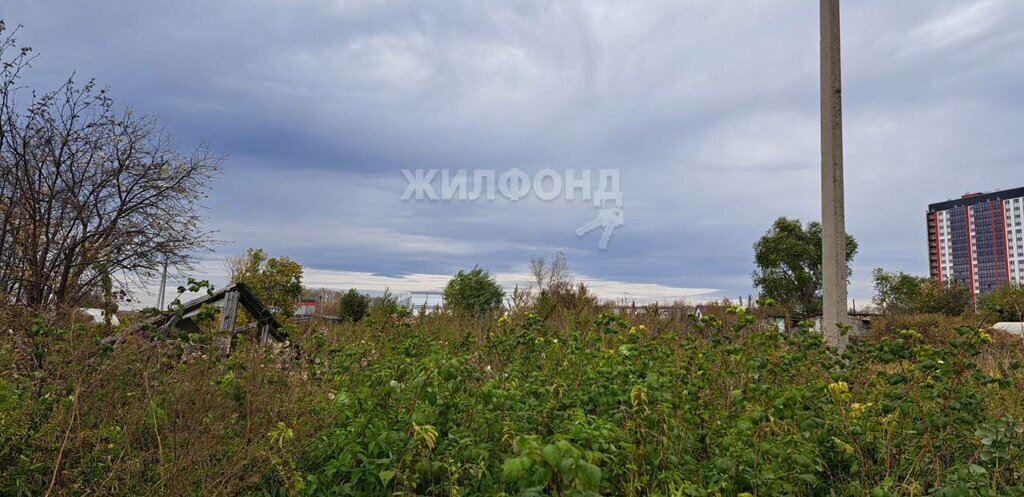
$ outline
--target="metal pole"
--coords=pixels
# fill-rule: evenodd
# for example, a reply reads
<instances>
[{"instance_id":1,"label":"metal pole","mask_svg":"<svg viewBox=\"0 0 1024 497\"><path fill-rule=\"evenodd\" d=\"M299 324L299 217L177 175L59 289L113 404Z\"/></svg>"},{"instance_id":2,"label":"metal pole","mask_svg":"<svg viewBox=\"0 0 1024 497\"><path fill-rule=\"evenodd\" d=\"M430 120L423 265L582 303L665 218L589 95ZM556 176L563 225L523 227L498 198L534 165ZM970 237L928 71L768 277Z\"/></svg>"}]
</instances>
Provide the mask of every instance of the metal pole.
<instances>
[{"instance_id":1,"label":"metal pole","mask_svg":"<svg viewBox=\"0 0 1024 497\"><path fill-rule=\"evenodd\" d=\"M165 310L164 308L167 273L167 264L165 261L163 268L160 286L158 293L158 299L157 308L161 311Z\"/></svg>"},{"instance_id":2,"label":"metal pole","mask_svg":"<svg viewBox=\"0 0 1024 497\"><path fill-rule=\"evenodd\" d=\"M821 127L822 230L823 254L822 268L823 274L823 316L822 329L827 342L841 351L845 349L847 338L840 335L839 325L848 322L847 296L846 248L843 165L840 27L840 9L839 0L820 0Z\"/></svg>"}]
</instances>

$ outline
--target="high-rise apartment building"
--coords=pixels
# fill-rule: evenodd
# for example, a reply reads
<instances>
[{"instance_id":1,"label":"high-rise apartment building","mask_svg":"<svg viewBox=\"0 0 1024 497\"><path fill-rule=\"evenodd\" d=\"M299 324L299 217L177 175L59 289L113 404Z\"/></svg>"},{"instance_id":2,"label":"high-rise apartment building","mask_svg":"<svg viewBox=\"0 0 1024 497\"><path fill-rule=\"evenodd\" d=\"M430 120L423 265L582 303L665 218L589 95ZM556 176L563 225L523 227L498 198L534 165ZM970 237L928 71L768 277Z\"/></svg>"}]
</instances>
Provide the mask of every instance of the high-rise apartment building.
<instances>
[{"instance_id":1,"label":"high-rise apartment building","mask_svg":"<svg viewBox=\"0 0 1024 497\"><path fill-rule=\"evenodd\" d=\"M927 216L930 268L932 278L939 282L956 281L971 289L973 296L982 295L1001 285L1024 283L1024 187L991 193L965 195L961 198L929 205Z\"/></svg>"}]
</instances>

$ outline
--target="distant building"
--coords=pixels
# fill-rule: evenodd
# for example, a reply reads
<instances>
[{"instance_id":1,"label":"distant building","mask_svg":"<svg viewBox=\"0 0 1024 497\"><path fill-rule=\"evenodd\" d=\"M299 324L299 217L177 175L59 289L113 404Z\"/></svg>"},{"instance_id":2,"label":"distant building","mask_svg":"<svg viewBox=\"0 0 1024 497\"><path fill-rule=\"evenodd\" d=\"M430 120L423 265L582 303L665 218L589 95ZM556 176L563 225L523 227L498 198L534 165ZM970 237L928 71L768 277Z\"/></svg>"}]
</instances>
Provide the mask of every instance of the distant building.
<instances>
[{"instance_id":1,"label":"distant building","mask_svg":"<svg viewBox=\"0 0 1024 497\"><path fill-rule=\"evenodd\" d=\"M984 194L966 194L962 198L929 205L927 215L930 269L931 277L938 282L956 281L971 289L973 298L982 295L1000 286L1024 283L1024 187Z\"/></svg>"},{"instance_id":2,"label":"distant building","mask_svg":"<svg viewBox=\"0 0 1024 497\"><path fill-rule=\"evenodd\" d=\"M294 316L297 317L311 317L316 315L317 307L317 301L314 299L305 299L298 302L297 301Z\"/></svg>"}]
</instances>

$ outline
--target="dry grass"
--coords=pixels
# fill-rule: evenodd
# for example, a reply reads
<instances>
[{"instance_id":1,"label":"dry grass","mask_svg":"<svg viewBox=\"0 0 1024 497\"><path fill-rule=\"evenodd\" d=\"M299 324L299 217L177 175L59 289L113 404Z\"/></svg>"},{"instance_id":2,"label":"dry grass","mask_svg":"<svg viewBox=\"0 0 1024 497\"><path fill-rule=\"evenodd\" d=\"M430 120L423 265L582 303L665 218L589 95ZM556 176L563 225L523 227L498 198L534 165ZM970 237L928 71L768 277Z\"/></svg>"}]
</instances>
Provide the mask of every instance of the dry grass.
<instances>
[{"instance_id":1,"label":"dry grass","mask_svg":"<svg viewBox=\"0 0 1024 497\"><path fill-rule=\"evenodd\" d=\"M39 337L30 337L31 322L13 322L8 312L4 329L19 330L4 335L0 350L8 399L16 399L15 422L0 424L0 441L11 445L0 453L0 466L20 459L17 472L0 472L0 494L51 495L236 495L248 488L271 486L280 478L274 460L287 461L294 456L295 446L273 444L268 434L280 421L295 430L297 439L314 436L321 420L312 415L326 395L315 388L298 365L280 367L281 361L263 349L245 345L229 359L214 349L132 337L114 350L98 345L105 332L101 327L66 321L69 326ZM29 358L33 340L46 351L41 369Z\"/></svg>"}]
</instances>

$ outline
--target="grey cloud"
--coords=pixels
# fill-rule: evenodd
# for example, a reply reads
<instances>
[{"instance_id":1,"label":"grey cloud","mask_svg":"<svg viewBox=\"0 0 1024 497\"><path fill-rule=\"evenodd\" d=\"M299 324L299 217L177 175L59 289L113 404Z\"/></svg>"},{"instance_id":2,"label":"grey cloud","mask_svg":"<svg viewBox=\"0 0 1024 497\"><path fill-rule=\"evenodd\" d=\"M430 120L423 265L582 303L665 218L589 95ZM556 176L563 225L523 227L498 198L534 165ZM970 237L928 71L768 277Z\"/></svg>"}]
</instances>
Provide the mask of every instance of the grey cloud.
<instances>
[{"instance_id":1,"label":"grey cloud","mask_svg":"<svg viewBox=\"0 0 1024 497\"><path fill-rule=\"evenodd\" d=\"M436 2L402 1L207 2L186 0L161 5L123 0L99 3L6 0L2 17L25 26L20 39L39 51L31 82L50 87L72 70L110 85L118 101L158 116L187 144L204 140L229 157L226 174L215 191L211 222L231 244L224 251L262 245L318 268L391 274L442 273L476 263L504 272L519 272L530 255L566 248L576 269L593 277L679 286L721 288L728 295L748 292L752 244L776 216L818 218L817 5L799 0L601 2L597 1ZM868 0L843 3L848 229L861 241L853 292L861 301L870 296L869 269L879 265L921 273L926 271L923 211L928 203L970 191L1020 186L1024 143L1018 138L1024 122L1024 4L1014 0ZM627 221L606 252L597 252L595 236L579 239L571 231L594 213L591 206L563 202L413 203L398 200L404 186L400 168L618 168L621 172Z\"/></svg>"}]
</instances>

